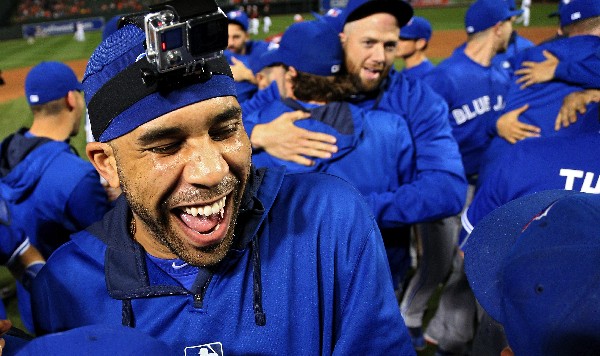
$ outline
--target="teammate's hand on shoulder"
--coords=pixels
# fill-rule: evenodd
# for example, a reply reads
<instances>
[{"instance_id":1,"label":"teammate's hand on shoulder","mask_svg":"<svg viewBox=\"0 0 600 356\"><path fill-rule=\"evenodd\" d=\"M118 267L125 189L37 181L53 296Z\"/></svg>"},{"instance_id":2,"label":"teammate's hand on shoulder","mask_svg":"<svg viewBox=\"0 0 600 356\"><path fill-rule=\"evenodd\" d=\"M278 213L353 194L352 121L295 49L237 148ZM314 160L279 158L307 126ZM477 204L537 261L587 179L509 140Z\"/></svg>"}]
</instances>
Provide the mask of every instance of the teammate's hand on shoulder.
<instances>
[{"instance_id":1,"label":"teammate's hand on shoulder","mask_svg":"<svg viewBox=\"0 0 600 356\"><path fill-rule=\"evenodd\" d=\"M234 80L238 82L247 81L256 84L255 74L247 67L245 65L242 61L234 57L231 57L232 65L230 65Z\"/></svg>"},{"instance_id":2,"label":"teammate's hand on shoulder","mask_svg":"<svg viewBox=\"0 0 600 356\"><path fill-rule=\"evenodd\" d=\"M539 127L523 123L518 120L519 116L528 109L529 105L526 104L521 107L513 110L504 114L497 120L496 125L498 135L506 140L510 143L513 144L523 139L530 137L539 137L541 131Z\"/></svg>"},{"instance_id":3,"label":"teammate's hand on shoulder","mask_svg":"<svg viewBox=\"0 0 600 356\"><path fill-rule=\"evenodd\" d=\"M252 131L251 138L251 142L254 149L263 149L273 156L288 161L294 162L302 165L309 166L313 165L314 161L306 157L327 159L331 157L333 153L337 152L336 140L335 136L330 135L318 132L314 132L297 127L294 123L298 120L309 118L311 114L299 111L285 113L269 123L265 124L256 125Z\"/></svg>"},{"instance_id":4,"label":"teammate's hand on shoulder","mask_svg":"<svg viewBox=\"0 0 600 356\"><path fill-rule=\"evenodd\" d=\"M520 76L516 82L518 84L522 82L521 89L523 89L537 83L547 82L553 79L555 74L556 69L559 63L559 59L550 52L544 49L543 54L546 59L545 61L539 62L525 61L521 64L523 68L515 71L516 75Z\"/></svg>"},{"instance_id":5,"label":"teammate's hand on shoulder","mask_svg":"<svg viewBox=\"0 0 600 356\"><path fill-rule=\"evenodd\" d=\"M555 122L555 130L557 131L562 127L567 127L577 121L577 114L584 114L587 110L586 105L592 102L600 102L600 90L596 89L591 89L578 92L574 92L568 95L563 99L563 103Z\"/></svg>"}]
</instances>

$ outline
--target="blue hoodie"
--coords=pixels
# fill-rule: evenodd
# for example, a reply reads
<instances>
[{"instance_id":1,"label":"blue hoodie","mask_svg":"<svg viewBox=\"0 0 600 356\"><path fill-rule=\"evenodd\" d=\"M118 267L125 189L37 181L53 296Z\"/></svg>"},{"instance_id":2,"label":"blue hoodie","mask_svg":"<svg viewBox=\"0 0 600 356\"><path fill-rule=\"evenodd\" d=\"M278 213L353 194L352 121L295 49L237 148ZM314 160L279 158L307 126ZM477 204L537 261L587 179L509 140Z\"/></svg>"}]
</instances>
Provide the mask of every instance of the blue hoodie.
<instances>
[{"instance_id":1,"label":"blue hoodie","mask_svg":"<svg viewBox=\"0 0 600 356\"><path fill-rule=\"evenodd\" d=\"M33 291L37 333L55 332L89 324L122 324L132 326L164 342L181 353L209 344L223 354L276 355L295 354L318 355L366 353L415 355L390 282L390 274L380 233L368 209L354 189L340 179L326 174L284 174L282 169L253 172L242 200L233 247L223 261L211 268L200 268L193 288L187 290L149 260L144 250L128 234L130 209L122 196L116 206L102 221L75 235L52 256L35 280Z\"/></svg>"}]
</instances>

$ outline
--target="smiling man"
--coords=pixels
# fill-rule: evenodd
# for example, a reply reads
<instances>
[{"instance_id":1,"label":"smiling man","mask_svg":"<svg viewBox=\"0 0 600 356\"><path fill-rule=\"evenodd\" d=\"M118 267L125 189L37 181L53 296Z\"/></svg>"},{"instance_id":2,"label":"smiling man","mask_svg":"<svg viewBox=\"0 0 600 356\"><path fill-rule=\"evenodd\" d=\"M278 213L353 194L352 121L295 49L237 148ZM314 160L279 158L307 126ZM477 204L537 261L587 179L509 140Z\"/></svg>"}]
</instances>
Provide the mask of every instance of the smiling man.
<instances>
[{"instance_id":1,"label":"smiling man","mask_svg":"<svg viewBox=\"0 0 600 356\"><path fill-rule=\"evenodd\" d=\"M368 208L356 191L339 178L322 174L285 174L283 170L255 170L251 164L251 146L245 132L229 66L217 47L173 70L161 72L150 49L146 52L144 44L147 34L136 25L127 24L99 46L91 58L83 81L95 140L86 147L89 159L112 187L120 186L124 193L102 221L77 234L51 258L34 283L34 305L37 334L53 333L92 324L129 325L168 344L175 354L343 354L374 352L399 355L414 354L393 293L381 235ZM207 19L206 13L185 11L189 15L179 19L197 25L196 18ZM215 5L208 17L218 23L221 13ZM176 8L190 5L188 1L168 2ZM217 31L210 36L227 35Z\"/></svg>"}]
</instances>

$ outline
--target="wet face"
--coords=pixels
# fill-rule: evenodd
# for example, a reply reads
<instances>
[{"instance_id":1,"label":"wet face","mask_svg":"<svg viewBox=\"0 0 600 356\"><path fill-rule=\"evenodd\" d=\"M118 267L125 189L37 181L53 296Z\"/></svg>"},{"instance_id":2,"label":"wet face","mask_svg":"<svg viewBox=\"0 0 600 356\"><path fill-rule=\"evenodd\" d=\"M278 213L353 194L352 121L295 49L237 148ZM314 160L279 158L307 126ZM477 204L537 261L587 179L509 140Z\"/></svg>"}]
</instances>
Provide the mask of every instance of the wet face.
<instances>
[{"instance_id":1,"label":"wet face","mask_svg":"<svg viewBox=\"0 0 600 356\"><path fill-rule=\"evenodd\" d=\"M348 71L361 91L370 91L376 89L389 72L395 59L399 30L395 17L386 13L378 13L346 24L343 32L340 36L345 54L345 64Z\"/></svg>"},{"instance_id":2,"label":"wet face","mask_svg":"<svg viewBox=\"0 0 600 356\"><path fill-rule=\"evenodd\" d=\"M239 24L229 23L228 28L228 45L227 49L234 53L239 54L245 54L245 46L248 39L248 35Z\"/></svg>"},{"instance_id":3,"label":"wet face","mask_svg":"<svg viewBox=\"0 0 600 356\"><path fill-rule=\"evenodd\" d=\"M213 265L222 260L231 246L236 219L241 199L250 171L250 144L242 124L240 105L234 97L222 97L203 101L166 114L139 127L130 133L113 140L111 144L120 183L133 212L136 226L135 239L151 254L160 258L179 258L193 265L200 266Z\"/></svg>"}]
</instances>

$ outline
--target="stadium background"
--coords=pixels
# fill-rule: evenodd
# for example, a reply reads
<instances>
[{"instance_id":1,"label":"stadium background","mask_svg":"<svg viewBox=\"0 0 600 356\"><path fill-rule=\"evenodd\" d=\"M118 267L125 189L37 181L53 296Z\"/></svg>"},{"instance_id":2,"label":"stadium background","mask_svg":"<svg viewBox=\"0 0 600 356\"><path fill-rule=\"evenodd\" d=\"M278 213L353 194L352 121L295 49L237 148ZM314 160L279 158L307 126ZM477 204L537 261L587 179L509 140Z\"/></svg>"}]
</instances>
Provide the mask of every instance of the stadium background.
<instances>
[{"instance_id":1,"label":"stadium background","mask_svg":"<svg viewBox=\"0 0 600 356\"><path fill-rule=\"evenodd\" d=\"M44 60L53 60L64 61L72 67L81 79L87 60L101 39L101 27L86 32L86 40L82 42L75 41L72 33L53 35L36 39L35 43L29 44L24 37L24 27L60 23L74 23L78 21L93 19L107 20L115 15L140 10L141 6L162 0L1 0L0 4L0 65L1 75L7 84L0 86L0 140L21 127L30 125L32 117L24 97L24 79L30 67ZM427 51L428 56L435 64L448 56L452 50L466 40L464 29L464 13L472 0L412 0L416 15L423 16L431 22L434 32ZM327 7L344 7L346 0L262 0L256 4L261 12L264 1L270 4L270 15L273 23L270 32L266 34L261 31L253 39L263 39L271 35L282 32L292 23L294 14L299 13L307 20L314 19L313 13L323 13ZM515 29L523 36L537 43L552 37L556 32L558 19L547 16L557 10L557 0L534 1L531 8L531 19L529 28L515 25ZM7 271L0 268L0 294L8 308L9 316L17 326L22 326L16 311L16 302L14 298L14 282ZM30 12L27 17L23 15L23 4L35 5L44 2L64 5L57 14L50 11L36 11L37 16ZM80 134L73 138L72 142L80 154L85 154L85 137L82 124ZM241 5L238 0L223 1L217 0L225 11ZM436 303L434 299L427 315L433 312ZM429 348L419 355L430 355L433 351ZM396 65L399 69L402 64L398 61Z\"/></svg>"}]
</instances>

